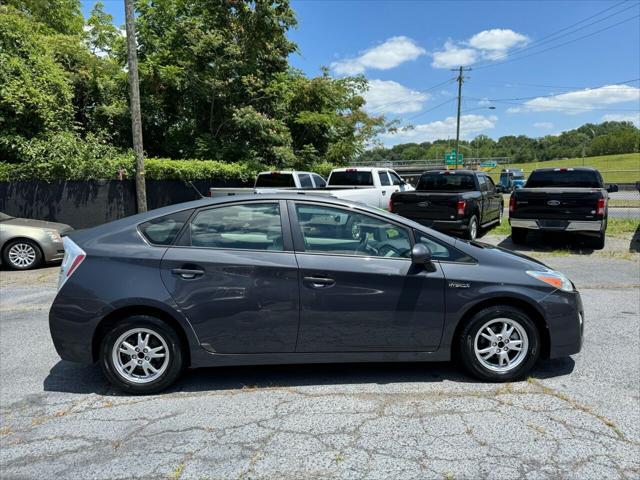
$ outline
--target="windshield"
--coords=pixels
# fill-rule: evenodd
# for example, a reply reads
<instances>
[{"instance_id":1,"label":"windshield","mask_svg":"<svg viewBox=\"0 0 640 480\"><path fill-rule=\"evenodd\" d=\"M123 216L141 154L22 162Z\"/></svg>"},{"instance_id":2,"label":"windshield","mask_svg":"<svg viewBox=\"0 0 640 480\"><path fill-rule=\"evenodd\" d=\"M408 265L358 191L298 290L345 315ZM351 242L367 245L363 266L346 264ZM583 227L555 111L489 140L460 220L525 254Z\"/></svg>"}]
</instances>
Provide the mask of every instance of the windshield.
<instances>
[{"instance_id":1,"label":"windshield","mask_svg":"<svg viewBox=\"0 0 640 480\"><path fill-rule=\"evenodd\" d=\"M530 176L526 184L526 188L543 188L547 187L552 188L558 187L573 188L602 188L602 182L599 175L596 171L586 170L578 170L560 169L558 170L552 170L534 171Z\"/></svg>"},{"instance_id":2,"label":"windshield","mask_svg":"<svg viewBox=\"0 0 640 480\"><path fill-rule=\"evenodd\" d=\"M295 181L292 173L269 172L269 173L259 174L256 180L255 187L273 187L277 188L284 187L295 187Z\"/></svg>"},{"instance_id":3,"label":"windshield","mask_svg":"<svg viewBox=\"0 0 640 480\"><path fill-rule=\"evenodd\" d=\"M452 191L466 191L475 190L475 184L473 175L465 174L457 174L446 172L434 172L422 175L416 189L421 190Z\"/></svg>"},{"instance_id":4,"label":"windshield","mask_svg":"<svg viewBox=\"0 0 640 480\"><path fill-rule=\"evenodd\" d=\"M0 222L12 219L13 217L10 216L4 213L0 212Z\"/></svg>"},{"instance_id":5,"label":"windshield","mask_svg":"<svg viewBox=\"0 0 640 480\"><path fill-rule=\"evenodd\" d=\"M347 170L349 171L340 171L332 172L328 181L329 186L373 186L373 180L372 173L368 171Z\"/></svg>"}]
</instances>

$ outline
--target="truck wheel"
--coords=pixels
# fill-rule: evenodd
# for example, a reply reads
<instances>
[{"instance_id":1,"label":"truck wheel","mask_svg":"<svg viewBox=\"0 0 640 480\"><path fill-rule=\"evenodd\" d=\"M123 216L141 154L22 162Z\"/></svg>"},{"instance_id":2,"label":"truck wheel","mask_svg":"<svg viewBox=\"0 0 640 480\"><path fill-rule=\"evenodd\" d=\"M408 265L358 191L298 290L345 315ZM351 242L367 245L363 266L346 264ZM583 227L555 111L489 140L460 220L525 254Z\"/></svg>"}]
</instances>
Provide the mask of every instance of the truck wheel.
<instances>
[{"instance_id":1,"label":"truck wheel","mask_svg":"<svg viewBox=\"0 0 640 480\"><path fill-rule=\"evenodd\" d=\"M476 215L472 215L471 219L470 219L466 233L466 238L470 240L474 240L477 238L478 232L478 221Z\"/></svg>"},{"instance_id":2,"label":"truck wheel","mask_svg":"<svg viewBox=\"0 0 640 480\"><path fill-rule=\"evenodd\" d=\"M525 243L527 232L527 230L522 228L518 228L512 227L511 234L511 238L513 243L516 244L521 244Z\"/></svg>"},{"instance_id":3,"label":"truck wheel","mask_svg":"<svg viewBox=\"0 0 640 480\"><path fill-rule=\"evenodd\" d=\"M593 238L592 242L592 246L594 249L599 250L603 249L605 245L605 232L601 232L597 237Z\"/></svg>"}]
</instances>

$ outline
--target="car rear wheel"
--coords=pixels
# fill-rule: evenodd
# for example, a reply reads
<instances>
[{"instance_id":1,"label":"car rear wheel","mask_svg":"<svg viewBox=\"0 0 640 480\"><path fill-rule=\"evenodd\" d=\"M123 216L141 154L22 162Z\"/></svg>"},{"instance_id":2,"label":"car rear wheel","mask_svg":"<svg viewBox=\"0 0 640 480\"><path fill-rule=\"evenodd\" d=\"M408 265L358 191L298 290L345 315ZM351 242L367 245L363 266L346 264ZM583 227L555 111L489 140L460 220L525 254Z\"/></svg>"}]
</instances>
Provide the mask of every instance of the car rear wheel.
<instances>
[{"instance_id":1,"label":"car rear wheel","mask_svg":"<svg viewBox=\"0 0 640 480\"><path fill-rule=\"evenodd\" d=\"M17 270L27 270L39 266L42 262L43 256L39 246L33 241L25 239L18 239L8 243L3 250L3 261L11 268Z\"/></svg>"},{"instance_id":2,"label":"car rear wheel","mask_svg":"<svg viewBox=\"0 0 640 480\"><path fill-rule=\"evenodd\" d=\"M478 234L478 229L479 229L477 216L473 214L469 221L468 227L466 233L466 238L470 240L474 240L477 238Z\"/></svg>"},{"instance_id":3,"label":"car rear wheel","mask_svg":"<svg viewBox=\"0 0 640 480\"><path fill-rule=\"evenodd\" d=\"M593 238L591 242L592 248L599 250L603 249L605 245L605 242L606 236L604 232L602 232L598 234L598 236Z\"/></svg>"},{"instance_id":4,"label":"car rear wheel","mask_svg":"<svg viewBox=\"0 0 640 480\"><path fill-rule=\"evenodd\" d=\"M179 376L183 369L184 359L180 338L174 330L164 322L156 318L142 315L136 315L117 323L115 327L106 334L101 344L100 361L102 369L109 381L116 387L124 391L137 394L149 394L158 392L170 386Z\"/></svg>"},{"instance_id":5,"label":"car rear wheel","mask_svg":"<svg viewBox=\"0 0 640 480\"><path fill-rule=\"evenodd\" d=\"M467 370L475 377L484 381L502 382L515 380L523 377L528 373L537 361L540 351L540 338L538 330L532 320L522 311L514 307L504 305L487 308L475 314L464 328L459 339L459 345L462 362Z\"/></svg>"},{"instance_id":6,"label":"car rear wheel","mask_svg":"<svg viewBox=\"0 0 640 480\"><path fill-rule=\"evenodd\" d=\"M518 228L512 227L511 232L511 238L513 243L516 244L520 244L525 243L527 234L527 230L522 228Z\"/></svg>"}]
</instances>

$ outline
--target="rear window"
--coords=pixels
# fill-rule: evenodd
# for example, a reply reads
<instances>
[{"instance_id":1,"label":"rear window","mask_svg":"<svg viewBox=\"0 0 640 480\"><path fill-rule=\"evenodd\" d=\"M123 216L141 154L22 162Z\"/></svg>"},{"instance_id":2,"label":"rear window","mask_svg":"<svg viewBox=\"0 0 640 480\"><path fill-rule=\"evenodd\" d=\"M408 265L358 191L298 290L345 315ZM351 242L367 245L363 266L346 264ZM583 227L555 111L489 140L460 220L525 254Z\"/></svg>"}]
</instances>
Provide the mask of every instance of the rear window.
<instances>
[{"instance_id":1,"label":"rear window","mask_svg":"<svg viewBox=\"0 0 640 480\"><path fill-rule=\"evenodd\" d=\"M329 186L373 186L373 179L371 171L355 171L340 171L332 173L329 179Z\"/></svg>"},{"instance_id":2,"label":"rear window","mask_svg":"<svg viewBox=\"0 0 640 480\"><path fill-rule=\"evenodd\" d=\"M255 187L272 187L276 188L287 187L295 187L295 181L292 173L286 173L272 172L265 174L259 174L256 180Z\"/></svg>"},{"instance_id":3,"label":"rear window","mask_svg":"<svg viewBox=\"0 0 640 480\"><path fill-rule=\"evenodd\" d=\"M602 188L602 181L600 176L597 171L593 171L562 169L554 170L536 171L532 172L526 184L526 188L552 188L556 187L563 188Z\"/></svg>"},{"instance_id":4,"label":"rear window","mask_svg":"<svg viewBox=\"0 0 640 480\"><path fill-rule=\"evenodd\" d=\"M417 190L448 191L466 191L475 190L475 184L473 176L468 174L458 174L446 172L434 172L432 173L427 173L421 176L417 186Z\"/></svg>"},{"instance_id":5,"label":"rear window","mask_svg":"<svg viewBox=\"0 0 640 480\"><path fill-rule=\"evenodd\" d=\"M175 240L184 225L189 218L193 210L190 209L177 212L150 220L139 225L139 230L144 237L152 244L157 245L171 245Z\"/></svg>"}]
</instances>

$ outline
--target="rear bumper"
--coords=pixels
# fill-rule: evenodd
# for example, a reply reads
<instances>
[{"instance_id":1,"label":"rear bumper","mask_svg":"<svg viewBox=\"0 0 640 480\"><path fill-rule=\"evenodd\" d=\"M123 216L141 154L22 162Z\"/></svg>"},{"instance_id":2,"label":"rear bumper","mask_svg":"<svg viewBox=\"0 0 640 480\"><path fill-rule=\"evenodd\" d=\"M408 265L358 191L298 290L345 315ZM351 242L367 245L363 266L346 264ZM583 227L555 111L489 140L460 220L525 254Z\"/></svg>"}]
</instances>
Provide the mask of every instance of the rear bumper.
<instances>
[{"instance_id":1,"label":"rear bumper","mask_svg":"<svg viewBox=\"0 0 640 480\"><path fill-rule=\"evenodd\" d=\"M583 232L599 232L603 230L603 221L601 220L592 221L562 220L548 220L520 219L510 218L509 220L511 227L533 230L552 231Z\"/></svg>"},{"instance_id":2,"label":"rear bumper","mask_svg":"<svg viewBox=\"0 0 640 480\"><path fill-rule=\"evenodd\" d=\"M446 220L413 220L427 227L440 231L464 231L468 230L469 219L461 219L459 220L454 220L450 221Z\"/></svg>"}]
</instances>

